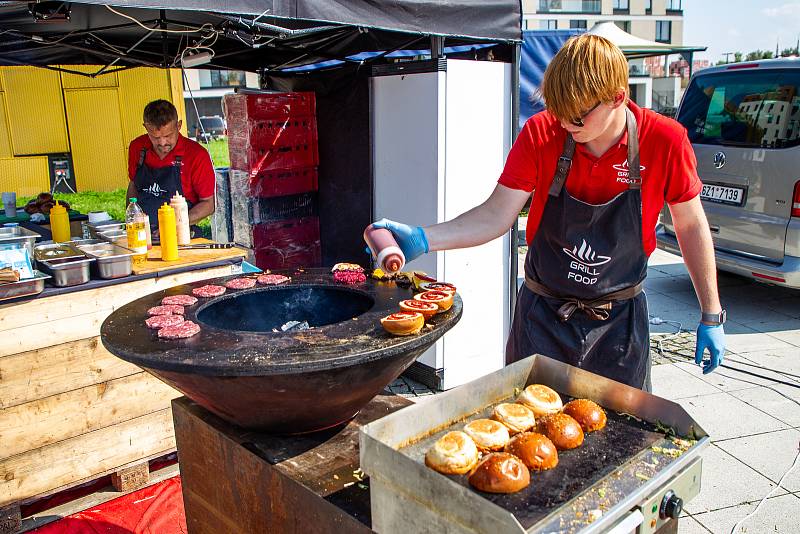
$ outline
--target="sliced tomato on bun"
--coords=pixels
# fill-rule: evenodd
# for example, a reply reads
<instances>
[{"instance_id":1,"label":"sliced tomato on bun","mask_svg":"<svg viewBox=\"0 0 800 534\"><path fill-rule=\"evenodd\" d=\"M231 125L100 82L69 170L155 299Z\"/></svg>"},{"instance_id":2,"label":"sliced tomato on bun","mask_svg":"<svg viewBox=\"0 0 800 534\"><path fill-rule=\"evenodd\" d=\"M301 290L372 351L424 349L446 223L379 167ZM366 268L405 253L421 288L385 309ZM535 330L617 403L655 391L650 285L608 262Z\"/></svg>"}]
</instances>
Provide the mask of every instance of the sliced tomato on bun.
<instances>
[{"instance_id":1,"label":"sliced tomato on bun","mask_svg":"<svg viewBox=\"0 0 800 534\"><path fill-rule=\"evenodd\" d=\"M414 299L424 302L430 302L434 303L439 307L439 311L441 312L449 310L453 303L454 295L443 291L425 291L414 296Z\"/></svg>"},{"instance_id":2,"label":"sliced tomato on bun","mask_svg":"<svg viewBox=\"0 0 800 534\"><path fill-rule=\"evenodd\" d=\"M456 294L456 286L452 284L444 282L424 282L420 284L420 288L424 291L443 291L449 293Z\"/></svg>"},{"instance_id":3,"label":"sliced tomato on bun","mask_svg":"<svg viewBox=\"0 0 800 534\"><path fill-rule=\"evenodd\" d=\"M400 301L399 305L402 311L419 312L423 314L425 320L429 319L439 312L439 308L437 304L433 302L427 302L411 299Z\"/></svg>"},{"instance_id":4,"label":"sliced tomato on bun","mask_svg":"<svg viewBox=\"0 0 800 534\"><path fill-rule=\"evenodd\" d=\"M422 313L418 312L403 312L395 313L381 319L382 326L389 332L395 335L410 335L418 333L424 325L424 317Z\"/></svg>"}]
</instances>

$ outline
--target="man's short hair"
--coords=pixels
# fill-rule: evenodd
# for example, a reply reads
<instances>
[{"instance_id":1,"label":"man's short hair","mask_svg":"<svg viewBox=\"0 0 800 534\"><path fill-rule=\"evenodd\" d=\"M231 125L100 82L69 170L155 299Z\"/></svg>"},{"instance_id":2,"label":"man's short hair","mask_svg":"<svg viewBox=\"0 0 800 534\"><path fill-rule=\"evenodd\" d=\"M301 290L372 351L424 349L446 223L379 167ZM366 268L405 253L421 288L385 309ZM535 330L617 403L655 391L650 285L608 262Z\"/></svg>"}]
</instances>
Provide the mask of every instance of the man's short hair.
<instances>
[{"instance_id":1,"label":"man's short hair","mask_svg":"<svg viewBox=\"0 0 800 534\"><path fill-rule=\"evenodd\" d=\"M161 99L150 102L145 106L143 114L143 121L145 125L157 128L160 128L172 122L178 120L178 114L174 105L170 102L166 100Z\"/></svg>"},{"instance_id":2,"label":"man's short hair","mask_svg":"<svg viewBox=\"0 0 800 534\"><path fill-rule=\"evenodd\" d=\"M591 34L583 34L569 39L559 51L546 69L542 83L541 94L549 111L559 120L569 121L577 119L583 113L599 102L611 103L620 90L628 92L628 63L622 51L606 38Z\"/></svg>"}]
</instances>

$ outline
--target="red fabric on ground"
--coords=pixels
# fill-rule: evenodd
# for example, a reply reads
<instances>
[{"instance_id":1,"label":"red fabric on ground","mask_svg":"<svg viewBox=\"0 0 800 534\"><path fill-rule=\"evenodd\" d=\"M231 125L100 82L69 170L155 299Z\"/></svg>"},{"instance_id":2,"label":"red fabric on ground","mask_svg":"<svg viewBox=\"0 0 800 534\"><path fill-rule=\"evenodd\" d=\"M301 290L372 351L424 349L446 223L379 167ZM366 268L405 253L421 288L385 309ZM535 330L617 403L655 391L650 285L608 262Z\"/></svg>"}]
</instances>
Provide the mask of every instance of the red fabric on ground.
<instances>
[{"instance_id":1,"label":"red fabric on ground","mask_svg":"<svg viewBox=\"0 0 800 534\"><path fill-rule=\"evenodd\" d=\"M34 530L34 534L185 534L187 530L182 497L181 477L177 476L67 517Z\"/></svg>"}]
</instances>

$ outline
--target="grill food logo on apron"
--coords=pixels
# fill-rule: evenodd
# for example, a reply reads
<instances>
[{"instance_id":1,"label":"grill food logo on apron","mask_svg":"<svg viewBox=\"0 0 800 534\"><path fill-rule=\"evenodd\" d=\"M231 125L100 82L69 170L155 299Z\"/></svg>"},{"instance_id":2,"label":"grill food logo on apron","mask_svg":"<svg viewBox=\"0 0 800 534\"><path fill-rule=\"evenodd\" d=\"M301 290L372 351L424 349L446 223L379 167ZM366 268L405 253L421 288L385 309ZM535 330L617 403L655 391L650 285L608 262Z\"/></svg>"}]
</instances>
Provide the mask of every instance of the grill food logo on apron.
<instances>
[{"instance_id":1,"label":"grill food logo on apron","mask_svg":"<svg viewBox=\"0 0 800 534\"><path fill-rule=\"evenodd\" d=\"M156 197L160 197L162 193L166 192L166 190L162 189L157 182L155 182L147 188L144 189L144 191Z\"/></svg>"},{"instance_id":2,"label":"grill food logo on apron","mask_svg":"<svg viewBox=\"0 0 800 534\"><path fill-rule=\"evenodd\" d=\"M571 258L567 280L571 279L587 285L592 285L596 283L598 279L599 273L598 267L605 264L612 259L608 256L598 255L584 239L579 247L576 246L571 250L567 248L563 248L564 253Z\"/></svg>"},{"instance_id":3,"label":"grill food logo on apron","mask_svg":"<svg viewBox=\"0 0 800 534\"><path fill-rule=\"evenodd\" d=\"M632 181L629 177L629 164L627 159L621 164L616 164L611 166L618 171L617 176L617 182L628 184L637 182L641 182L641 180ZM645 170L645 166L640 164L640 172Z\"/></svg>"}]
</instances>

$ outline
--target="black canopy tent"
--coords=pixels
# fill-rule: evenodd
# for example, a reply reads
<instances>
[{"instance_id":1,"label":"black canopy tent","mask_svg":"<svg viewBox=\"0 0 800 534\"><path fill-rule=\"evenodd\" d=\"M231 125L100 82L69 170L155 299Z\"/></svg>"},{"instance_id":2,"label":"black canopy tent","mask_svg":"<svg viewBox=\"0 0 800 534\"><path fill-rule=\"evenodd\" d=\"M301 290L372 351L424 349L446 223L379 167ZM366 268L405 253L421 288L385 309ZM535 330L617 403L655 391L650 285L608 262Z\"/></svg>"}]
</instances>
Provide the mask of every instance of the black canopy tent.
<instances>
[{"instance_id":1,"label":"black canopy tent","mask_svg":"<svg viewBox=\"0 0 800 534\"><path fill-rule=\"evenodd\" d=\"M371 74L371 65L389 62L385 54L399 49L425 49L435 58L449 45L494 44L495 56L517 63L521 36L521 5L519 0L140 0L108 5L94 0L66 2L37 2L0 1L0 65L33 65L70 72L69 65L101 65L92 77L119 69L145 66L167 68L181 66L181 59L204 51L214 55L201 68L258 71L263 89L316 92L319 139L319 211L324 264L363 259L363 245L359 237L363 228L373 220L368 79ZM298 72L285 70L333 59L344 61L336 67ZM382 52L366 60L348 58L361 52ZM516 109L518 91L512 91Z\"/></svg>"}]
</instances>

